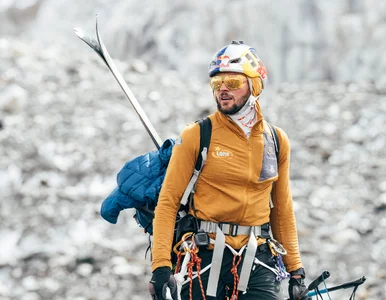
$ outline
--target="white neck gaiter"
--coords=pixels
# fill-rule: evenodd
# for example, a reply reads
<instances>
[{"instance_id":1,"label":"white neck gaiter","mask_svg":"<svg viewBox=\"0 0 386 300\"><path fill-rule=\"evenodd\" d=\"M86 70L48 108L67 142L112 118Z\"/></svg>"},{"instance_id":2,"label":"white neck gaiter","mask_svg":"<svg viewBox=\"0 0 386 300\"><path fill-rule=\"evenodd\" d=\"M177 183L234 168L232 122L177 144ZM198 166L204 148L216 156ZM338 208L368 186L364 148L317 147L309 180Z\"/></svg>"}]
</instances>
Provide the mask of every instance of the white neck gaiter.
<instances>
[{"instance_id":1,"label":"white neck gaiter","mask_svg":"<svg viewBox=\"0 0 386 300\"><path fill-rule=\"evenodd\" d=\"M249 137L251 130L252 127L256 124L257 120L257 115L255 107L255 102L257 99L253 96L251 95L239 112L229 116L244 132L247 137Z\"/></svg>"}]
</instances>

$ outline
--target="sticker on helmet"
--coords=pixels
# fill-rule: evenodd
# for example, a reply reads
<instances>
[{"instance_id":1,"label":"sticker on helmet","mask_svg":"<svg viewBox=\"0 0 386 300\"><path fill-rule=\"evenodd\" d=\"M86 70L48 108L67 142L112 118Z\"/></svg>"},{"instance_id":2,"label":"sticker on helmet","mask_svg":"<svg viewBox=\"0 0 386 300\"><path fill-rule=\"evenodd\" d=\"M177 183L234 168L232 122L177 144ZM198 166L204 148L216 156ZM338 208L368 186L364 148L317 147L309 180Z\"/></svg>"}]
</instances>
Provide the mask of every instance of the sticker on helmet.
<instances>
[{"instance_id":1,"label":"sticker on helmet","mask_svg":"<svg viewBox=\"0 0 386 300\"><path fill-rule=\"evenodd\" d=\"M229 67L229 63L230 57L226 55L221 55L217 57L217 66L222 67Z\"/></svg>"},{"instance_id":2,"label":"sticker on helmet","mask_svg":"<svg viewBox=\"0 0 386 300\"><path fill-rule=\"evenodd\" d=\"M265 67L260 65L257 69L257 71L261 76L261 78L265 79L267 76L267 72Z\"/></svg>"},{"instance_id":3,"label":"sticker on helmet","mask_svg":"<svg viewBox=\"0 0 386 300\"><path fill-rule=\"evenodd\" d=\"M245 55L247 59L250 63L253 68L257 68L257 64L254 58L251 57L253 56L249 53L246 53Z\"/></svg>"},{"instance_id":4,"label":"sticker on helmet","mask_svg":"<svg viewBox=\"0 0 386 300\"><path fill-rule=\"evenodd\" d=\"M175 143L177 146L182 144L182 139L183 138L179 137L175 140Z\"/></svg>"}]
</instances>

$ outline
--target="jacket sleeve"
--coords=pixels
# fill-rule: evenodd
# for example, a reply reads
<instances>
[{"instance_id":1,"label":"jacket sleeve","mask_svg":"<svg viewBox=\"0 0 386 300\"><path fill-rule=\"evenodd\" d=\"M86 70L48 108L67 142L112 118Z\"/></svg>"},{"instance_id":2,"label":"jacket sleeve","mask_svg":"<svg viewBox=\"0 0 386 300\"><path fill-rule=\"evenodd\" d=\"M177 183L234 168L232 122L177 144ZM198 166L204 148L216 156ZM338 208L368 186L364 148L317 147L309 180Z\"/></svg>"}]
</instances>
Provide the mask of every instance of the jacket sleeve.
<instances>
[{"instance_id":1,"label":"jacket sleeve","mask_svg":"<svg viewBox=\"0 0 386 300\"><path fill-rule=\"evenodd\" d=\"M165 173L171 154L174 143L173 139L166 140L158 151L153 151L137 157L126 163L117 175L117 186L103 202L101 208L101 216L109 222L115 224L117 221L120 211L124 209L147 205L150 209L154 209L159 190L158 189L164 178Z\"/></svg>"},{"instance_id":2,"label":"jacket sleeve","mask_svg":"<svg viewBox=\"0 0 386 300\"><path fill-rule=\"evenodd\" d=\"M286 266L287 271L290 272L301 268L302 266L298 244L298 239L295 216L293 208L293 202L290 187L290 178L289 174L290 168L290 145L288 137L282 129L277 128L278 137L280 145L279 170L279 175L278 180L273 184L272 198L274 206L271 211L270 219L274 238L280 242L287 251L287 255L282 258Z\"/></svg>"},{"instance_id":3,"label":"jacket sleeve","mask_svg":"<svg viewBox=\"0 0 386 300\"><path fill-rule=\"evenodd\" d=\"M180 202L183 194L193 173L199 150L200 136L199 124L195 123L184 129L180 137L176 141L161 190L159 197L157 206L155 210L155 217L153 223L153 236L152 259L152 271L161 266L167 266L171 267L171 254L176 216L180 206Z\"/></svg>"}]
</instances>

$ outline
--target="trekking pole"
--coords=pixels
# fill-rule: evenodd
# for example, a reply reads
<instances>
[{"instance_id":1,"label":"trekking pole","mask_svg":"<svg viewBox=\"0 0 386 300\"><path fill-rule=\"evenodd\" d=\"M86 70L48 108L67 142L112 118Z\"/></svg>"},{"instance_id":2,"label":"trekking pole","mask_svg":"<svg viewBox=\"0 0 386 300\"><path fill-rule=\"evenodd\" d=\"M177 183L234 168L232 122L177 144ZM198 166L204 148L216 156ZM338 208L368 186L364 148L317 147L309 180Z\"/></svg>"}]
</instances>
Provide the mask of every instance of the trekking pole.
<instances>
[{"instance_id":1,"label":"trekking pole","mask_svg":"<svg viewBox=\"0 0 386 300\"><path fill-rule=\"evenodd\" d=\"M298 299L300 299L305 296L307 295L310 296L309 292L317 288L323 281L329 277L330 277L330 272L328 271L324 271L321 275L311 282L305 291L299 295Z\"/></svg>"},{"instance_id":2,"label":"trekking pole","mask_svg":"<svg viewBox=\"0 0 386 300\"><path fill-rule=\"evenodd\" d=\"M319 284L321 284L324 280L330 276L330 274L328 271L324 271L323 273L309 284L306 290L301 293L298 297L297 300L301 300L304 296L312 297L311 296L310 294L313 292L309 292L317 288ZM284 299L287 300L291 300L288 298Z\"/></svg>"},{"instance_id":3,"label":"trekking pole","mask_svg":"<svg viewBox=\"0 0 386 300\"><path fill-rule=\"evenodd\" d=\"M359 285L363 284L366 280L366 277L364 276L360 278L360 279L345 283L344 284L328 288L321 290L319 290L319 293L322 294L338 290L343 289L352 288L357 289ZM308 296L311 297L317 295L317 292L313 291L312 291L308 293Z\"/></svg>"},{"instance_id":4,"label":"trekking pole","mask_svg":"<svg viewBox=\"0 0 386 300\"><path fill-rule=\"evenodd\" d=\"M352 281L336 286L328 288L326 287L325 289L321 290L318 289L318 286L328 278L330 277L330 272L326 271L323 272L323 273L309 284L307 288L303 293L298 296L297 300L303 299L301 298L305 296L310 297L311 297L331 292L342 289L354 288L352 295L350 298L351 300L354 294L354 298L355 296L356 291L358 287L366 281L366 277L364 276L357 280ZM290 299L285 299L288 300Z\"/></svg>"},{"instance_id":5,"label":"trekking pole","mask_svg":"<svg viewBox=\"0 0 386 300\"><path fill-rule=\"evenodd\" d=\"M84 33L84 31L78 28L73 28L76 35L96 52L104 62L110 70L122 89L126 96L129 101L138 115L141 121L157 148L158 150L162 144L162 141L158 134L138 102L136 98L127 85L125 81L120 73L116 67L107 50L105 46L99 33L98 26L97 17L96 20L96 31L97 41Z\"/></svg>"}]
</instances>

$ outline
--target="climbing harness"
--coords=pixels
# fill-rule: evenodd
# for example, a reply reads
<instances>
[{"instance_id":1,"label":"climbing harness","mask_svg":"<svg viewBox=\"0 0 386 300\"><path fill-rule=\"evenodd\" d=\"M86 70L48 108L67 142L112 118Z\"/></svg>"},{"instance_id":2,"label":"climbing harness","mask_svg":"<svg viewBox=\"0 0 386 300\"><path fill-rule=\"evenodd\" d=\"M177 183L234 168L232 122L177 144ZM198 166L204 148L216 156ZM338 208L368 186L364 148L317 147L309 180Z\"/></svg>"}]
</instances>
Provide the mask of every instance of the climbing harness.
<instances>
[{"instance_id":1,"label":"climbing harness","mask_svg":"<svg viewBox=\"0 0 386 300\"><path fill-rule=\"evenodd\" d=\"M258 265L262 266L273 272L276 276L276 280L280 281L289 277L289 275L286 271L280 254L275 251L273 257L276 263L274 268L267 265L256 258L256 254L258 246L257 238L251 229L249 242L237 251L229 245L225 243L225 236L221 228L217 225L216 240L210 239L210 243L214 245L212 260L211 264L208 264L205 268L201 269L201 260L198 256L199 246L195 243L194 232L185 233L180 241L174 246L173 250L177 255L177 265L175 271L175 276L180 294L183 285L189 283L189 291L190 299L192 299L193 279L198 278L203 299L206 299L205 292L202 284L201 275L210 269L208 284L206 295L216 297L218 284L222 263L224 249L228 248L234 256L233 258L231 272L234 278L232 294L229 299L236 300L239 292L246 292L251 271ZM280 252L284 253L284 248L276 241L272 239ZM242 265L240 274L238 274L238 269L244 254L244 260ZM194 265L196 268L196 272L193 272ZM181 264L183 255L185 256Z\"/></svg>"}]
</instances>

